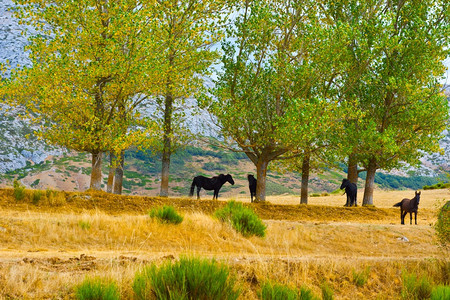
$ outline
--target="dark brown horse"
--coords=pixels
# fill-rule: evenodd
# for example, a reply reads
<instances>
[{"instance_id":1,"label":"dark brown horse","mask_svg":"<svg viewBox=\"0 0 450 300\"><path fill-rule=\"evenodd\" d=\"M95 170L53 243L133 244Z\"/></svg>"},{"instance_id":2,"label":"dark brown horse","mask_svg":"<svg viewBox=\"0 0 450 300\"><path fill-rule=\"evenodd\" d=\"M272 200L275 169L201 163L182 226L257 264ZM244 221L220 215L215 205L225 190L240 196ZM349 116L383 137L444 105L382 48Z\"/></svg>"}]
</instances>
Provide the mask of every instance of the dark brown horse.
<instances>
[{"instance_id":1,"label":"dark brown horse","mask_svg":"<svg viewBox=\"0 0 450 300\"><path fill-rule=\"evenodd\" d=\"M408 212L410 213L410 224L412 224L412 214L414 211L415 217L415 223L417 226L417 215L418 207L420 200L420 196L421 192L415 192L415 197L411 199L404 199L400 202L395 204L394 207L400 207L401 209L401 224L404 225L404 221L405 217Z\"/></svg>"},{"instance_id":2,"label":"dark brown horse","mask_svg":"<svg viewBox=\"0 0 450 300\"><path fill-rule=\"evenodd\" d=\"M190 192L190 196L193 196L195 187L197 187L197 199L200 199L199 193L202 187L206 190L214 190L213 200L216 199L217 201L219 191L225 182L229 182L232 185L234 185L234 181L231 175L230 174L224 175L225 174L220 174L220 175L210 178L208 178L204 176L198 176L194 177L191 187Z\"/></svg>"}]
</instances>

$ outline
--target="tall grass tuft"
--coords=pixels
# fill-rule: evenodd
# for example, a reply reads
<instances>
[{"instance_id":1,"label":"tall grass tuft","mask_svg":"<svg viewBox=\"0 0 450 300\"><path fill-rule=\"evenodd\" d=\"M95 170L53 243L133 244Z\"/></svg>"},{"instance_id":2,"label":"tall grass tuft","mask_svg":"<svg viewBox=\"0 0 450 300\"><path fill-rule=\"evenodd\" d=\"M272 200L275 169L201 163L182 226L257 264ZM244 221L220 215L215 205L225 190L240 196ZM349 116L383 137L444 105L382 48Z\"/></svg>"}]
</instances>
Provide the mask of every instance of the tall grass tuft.
<instances>
[{"instance_id":1,"label":"tall grass tuft","mask_svg":"<svg viewBox=\"0 0 450 300\"><path fill-rule=\"evenodd\" d=\"M446 299L450 299L450 286L446 285L441 285L434 287L431 293L430 299L433 300L439 300Z\"/></svg>"},{"instance_id":2,"label":"tall grass tuft","mask_svg":"<svg viewBox=\"0 0 450 300\"><path fill-rule=\"evenodd\" d=\"M231 223L232 227L243 235L248 236L255 235L261 237L265 237L266 226L259 217L251 209L244 207L242 203L233 201L229 201L226 206L220 209L216 210L215 215L217 218L223 222L227 222Z\"/></svg>"},{"instance_id":3,"label":"tall grass tuft","mask_svg":"<svg viewBox=\"0 0 450 300\"><path fill-rule=\"evenodd\" d=\"M322 295L322 299L325 300L333 300L334 298L334 293L331 287L325 282L324 281L321 285Z\"/></svg>"},{"instance_id":4,"label":"tall grass tuft","mask_svg":"<svg viewBox=\"0 0 450 300\"><path fill-rule=\"evenodd\" d=\"M299 291L297 288L293 288L277 283L273 283L269 281L264 282L258 295L260 299L265 300L311 300L315 299L313 295L311 290L306 287L302 287Z\"/></svg>"},{"instance_id":5,"label":"tall grass tuft","mask_svg":"<svg viewBox=\"0 0 450 300\"><path fill-rule=\"evenodd\" d=\"M25 186L22 185L19 180L14 180L13 185L14 190L13 192L14 196L17 201L23 200L25 197Z\"/></svg>"},{"instance_id":6,"label":"tall grass tuft","mask_svg":"<svg viewBox=\"0 0 450 300\"><path fill-rule=\"evenodd\" d=\"M179 224L183 221L183 217L177 213L174 207L172 206L166 206L166 205L161 208L152 209L149 213L150 218L155 218L159 220L160 222L165 223Z\"/></svg>"},{"instance_id":7,"label":"tall grass tuft","mask_svg":"<svg viewBox=\"0 0 450 300\"><path fill-rule=\"evenodd\" d=\"M76 287L76 299L81 300L116 300L120 299L120 293L117 284L111 280L99 278L100 277L91 278L87 277L79 286Z\"/></svg>"},{"instance_id":8,"label":"tall grass tuft","mask_svg":"<svg viewBox=\"0 0 450 300\"><path fill-rule=\"evenodd\" d=\"M353 282L354 282L356 286L360 287L364 286L367 282L369 277L370 271L370 267L367 267L364 271L358 272L357 272L354 270L352 271L353 275Z\"/></svg>"},{"instance_id":9,"label":"tall grass tuft","mask_svg":"<svg viewBox=\"0 0 450 300\"><path fill-rule=\"evenodd\" d=\"M235 281L234 277L230 276L228 266L218 263L214 260L210 260L197 258L190 258L182 257L180 261L172 263L170 260L158 268L154 265L148 266L141 271L136 273L133 285L133 290L137 299L237 299L240 294L240 290L235 288Z\"/></svg>"},{"instance_id":10,"label":"tall grass tuft","mask_svg":"<svg viewBox=\"0 0 450 300\"><path fill-rule=\"evenodd\" d=\"M431 295L432 290L432 286L427 277L423 276L418 280L416 275L412 273L408 273L404 272L402 275L403 286L401 295L403 299L412 299L416 300L429 299Z\"/></svg>"}]
</instances>

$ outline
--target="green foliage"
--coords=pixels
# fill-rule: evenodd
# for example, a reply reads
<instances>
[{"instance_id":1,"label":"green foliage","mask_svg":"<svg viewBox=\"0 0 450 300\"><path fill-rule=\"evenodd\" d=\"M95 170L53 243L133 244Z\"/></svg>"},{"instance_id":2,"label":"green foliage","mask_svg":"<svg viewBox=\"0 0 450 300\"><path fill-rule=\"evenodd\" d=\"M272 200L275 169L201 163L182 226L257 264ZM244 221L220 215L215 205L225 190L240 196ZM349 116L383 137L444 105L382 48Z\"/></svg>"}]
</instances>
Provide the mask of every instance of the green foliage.
<instances>
[{"instance_id":1,"label":"green foliage","mask_svg":"<svg viewBox=\"0 0 450 300\"><path fill-rule=\"evenodd\" d=\"M161 208L157 208L153 209L148 213L151 218L155 218L159 220L160 222L165 223L179 224L183 221L183 217L177 213L174 207L165 205Z\"/></svg>"},{"instance_id":2,"label":"green foliage","mask_svg":"<svg viewBox=\"0 0 450 300\"><path fill-rule=\"evenodd\" d=\"M450 299L450 286L446 285L440 285L435 287L434 287L431 293L430 299L433 300L444 300Z\"/></svg>"},{"instance_id":3,"label":"green foliage","mask_svg":"<svg viewBox=\"0 0 450 300\"><path fill-rule=\"evenodd\" d=\"M120 295L118 287L116 283L110 280L104 279L98 277L92 278L87 277L80 285L76 287L76 299L81 300L116 300L120 299Z\"/></svg>"},{"instance_id":4,"label":"green foliage","mask_svg":"<svg viewBox=\"0 0 450 300\"><path fill-rule=\"evenodd\" d=\"M438 212L437 221L434 226L436 233L436 234L441 245L445 247L449 244L450 244L450 201L448 201Z\"/></svg>"},{"instance_id":5,"label":"green foliage","mask_svg":"<svg viewBox=\"0 0 450 300\"><path fill-rule=\"evenodd\" d=\"M418 281L416 274L404 272L402 275L403 286L401 295L403 299L416 300L429 299L431 295L432 290L432 286L427 277L423 275Z\"/></svg>"},{"instance_id":6,"label":"green foliage","mask_svg":"<svg viewBox=\"0 0 450 300\"><path fill-rule=\"evenodd\" d=\"M334 293L331 287L325 282L324 281L321 285L322 297L323 300L333 300L334 298Z\"/></svg>"},{"instance_id":7,"label":"green foliage","mask_svg":"<svg viewBox=\"0 0 450 300\"><path fill-rule=\"evenodd\" d=\"M41 179L37 179L31 183L30 186L34 188L35 187L39 184L40 180Z\"/></svg>"},{"instance_id":8,"label":"green foliage","mask_svg":"<svg viewBox=\"0 0 450 300\"><path fill-rule=\"evenodd\" d=\"M262 221L251 209L244 207L242 203L233 201L229 201L226 206L220 209L216 210L215 215L220 221L230 223L234 229L242 234L242 235L247 236L255 235L261 237L265 236L266 225Z\"/></svg>"},{"instance_id":9,"label":"green foliage","mask_svg":"<svg viewBox=\"0 0 450 300\"><path fill-rule=\"evenodd\" d=\"M423 186L424 191L425 190L440 189L450 188L450 183L443 183L442 182L432 185L427 185Z\"/></svg>"},{"instance_id":10,"label":"green foliage","mask_svg":"<svg viewBox=\"0 0 450 300\"><path fill-rule=\"evenodd\" d=\"M79 227L83 230L89 230L91 227L91 225L89 221L85 221L81 220L78 223Z\"/></svg>"},{"instance_id":11,"label":"green foliage","mask_svg":"<svg viewBox=\"0 0 450 300\"><path fill-rule=\"evenodd\" d=\"M353 280L356 286L361 287L365 285L366 284L369 277L370 271L370 267L368 267L364 270L360 272L356 272L355 270L352 270Z\"/></svg>"},{"instance_id":12,"label":"green foliage","mask_svg":"<svg viewBox=\"0 0 450 300\"><path fill-rule=\"evenodd\" d=\"M34 190L32 196L32 203L36 205L38 204L42 197L43 193L41 190Z\"/></svg>"},{"instance_id":13,"label":"green foliage","mask_svg":"<svg viewBox=\"0 0 450 300\"><path fill-rule=\"evenodd\" d=\"M13 192L14 196L17 201L23 200L25 197L25 186L22 185L19 180L14 180L13 185L14 190Z\"/></svg>"},{"instance_id":14,"label":"green foliage","mask_svg":"<svg viewBox=\"0 0 450 300\"><path fill-rule=\"evenodd\" d=\"M198 258L189 258L183 257L178 261L173 263L168 261L158 268L154 265L144 267L141 271L137 272L133 284L133 290L137 299L171 299L238 299L240 291L235 288L235 281L234 277L230 276L228 267L213 260L202 259Z\"/></svg>"},{"instance_id":15,"label":"green foliage","mask_svg":"<svg viewBox=\"0 0 450 300\"><path fill-rule=\"evenodd\" d=\"M301 287L301 289L293 288L277 283L273 283L269 281L265 281L262 285L258 295L260 299L265 300L311 300L315 299L313 295L311 290L306 287Z\"/></svg>"}]
</instances>

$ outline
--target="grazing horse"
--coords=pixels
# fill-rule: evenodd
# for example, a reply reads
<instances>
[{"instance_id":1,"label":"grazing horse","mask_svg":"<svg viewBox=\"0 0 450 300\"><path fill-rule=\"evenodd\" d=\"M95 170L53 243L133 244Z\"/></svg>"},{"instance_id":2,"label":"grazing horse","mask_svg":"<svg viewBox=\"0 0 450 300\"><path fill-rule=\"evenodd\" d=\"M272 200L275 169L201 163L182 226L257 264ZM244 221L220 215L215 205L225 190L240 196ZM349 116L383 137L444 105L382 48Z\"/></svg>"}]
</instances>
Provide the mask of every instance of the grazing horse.
<instances>
[{"instance_id":1,"label":"grazing horse","mask_svg":"<svg viewBox=\"0 0 450 300\"><path fill-rule=\"evenodd\" d=\"M401 224L404 225L404 221L405 217L408 212L410 213L410 223L412 226L412 214L414 211L415 217L415 223L417 226L417 215L418 207L420 200L420 196L421 192L415 192L415 197L411 199L406 198L392 206L396 207L400 207L401 209Z\"/></svg>"},{"instance_id":2,"label":"grazing horse","mask_svg":"<svg viewBox=\"0 0 450 300\"><path fill-rule=\"evenodd\" d=\"M251 194L251 202L253 202L253 198L254 196L256 200L256 195L257 179L252 175L250 174L246 177L248 178L250 194Z\"/></svg>"},{"instance_id":3,"label":"grazing horse","mask_svg":"<svg viewBox=\"0 0 450 300\"><path fill-rule=\"evenodd\" d=\"M347 194L347 200L345 205L343 206L353 206L354 203L355 207L357 206L357 186L355 183L351 183L348 179L343 179L341 184L340 189L345 189L345 193Z\"/></svg>"},{"instance_id":4,"label":"grazing horse","mask_svg":"<svg viewBox=\"0 0 450 300\"><path fill-rule=\"evenodd\" d=\"M225 174L220 174L220 175L210 178L208 178L204 176L198 176L194 177L191 187L190 192L190 196L193 196L194 192L195 186L197 186L197 199L200 199L199 193L202 187L206 190L214 190L213 200L216 199L217 201L219 191L225 182L229 182L232 185L234 185L234 181L231 175L230 174L224 175Z\"/></svg>"}]
</instances>

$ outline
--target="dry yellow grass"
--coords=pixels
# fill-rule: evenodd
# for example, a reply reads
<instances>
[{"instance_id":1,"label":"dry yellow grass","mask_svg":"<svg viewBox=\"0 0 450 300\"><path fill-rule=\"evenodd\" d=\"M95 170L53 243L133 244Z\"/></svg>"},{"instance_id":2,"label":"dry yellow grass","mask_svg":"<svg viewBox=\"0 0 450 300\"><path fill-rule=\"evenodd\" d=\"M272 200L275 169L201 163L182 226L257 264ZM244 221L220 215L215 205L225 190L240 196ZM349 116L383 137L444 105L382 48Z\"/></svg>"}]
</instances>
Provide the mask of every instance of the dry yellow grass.
<instances>
[{"instance_id":1,"label":"dry yellow grass","mask_svg":"<svg viewBox=\"0 0 450 300\"><path fill-rule=\"evenodd\" d=\"M319 296L322 281L328 282L335 292L336 299L398 299L401 288L401 274L403 270L427 275L437 283L448 282L449 264L440 248L436 244L432 226L438 203L448 198L448 191L423 191L419 212L419 225L399 225L399 210L390 206L413 193L409 191L393 192L376 191L374 203L383 208L342 208L344 196L311 198L308 206L292 205L287 197L269 198L270 204L257 204L252 207L263 216L268 231L265 238L245 238L211 216L213 210L224 203L218 202L174 199L121 197L104 194L65 194L65 201L59 201L56 207L44 201L35 206L28 201L16 202L11 196L11 190L2 190L0 196L0 299L18 298L31 299L72 298L74 286L82 281L86 275L110 277L117 281L124 299L132 299L131 285L136 271L148 262L159 263L167 259L175 259L184 254L215 258L225 261L237 276L243 288L242 299L255 299L260 282L269 279L296 286L307 285ZM151 205L171 204L184 214L184 221L179 225L164 225L150 219L146 214ZM356 287L352 278L354 271L361 271L370 266L369 279L363 287Z\"/></svg>"}]
</instances>

